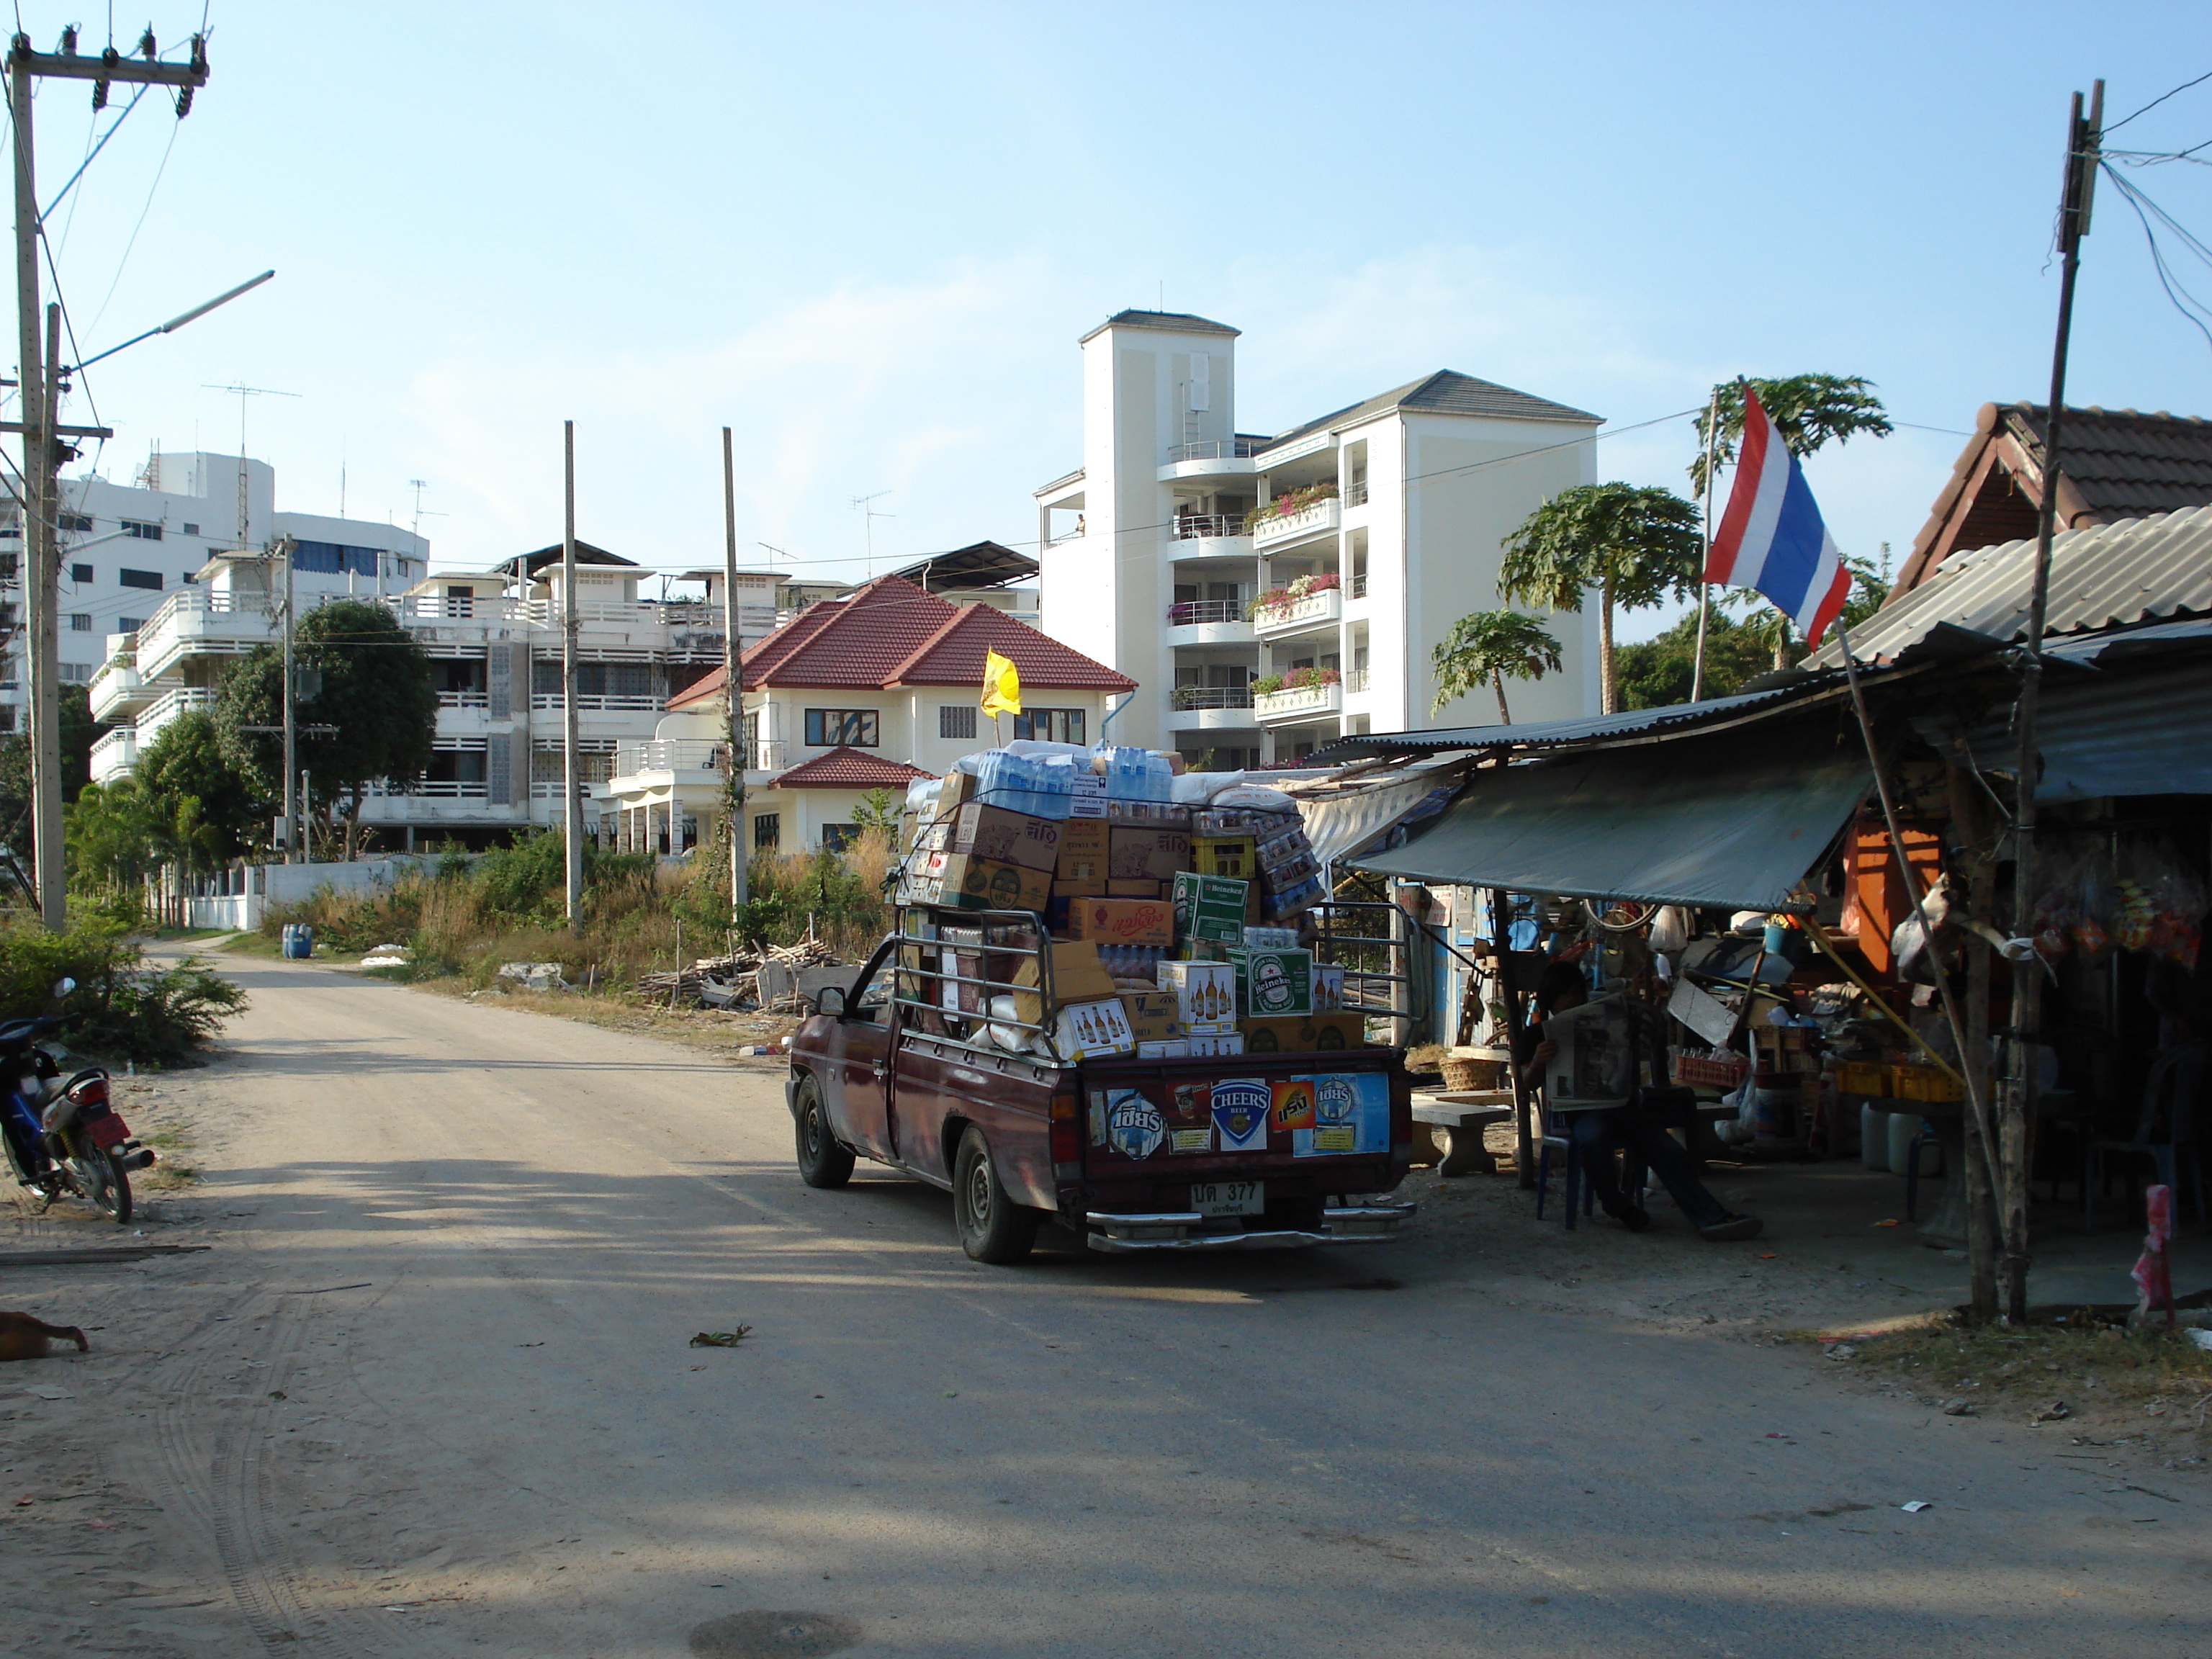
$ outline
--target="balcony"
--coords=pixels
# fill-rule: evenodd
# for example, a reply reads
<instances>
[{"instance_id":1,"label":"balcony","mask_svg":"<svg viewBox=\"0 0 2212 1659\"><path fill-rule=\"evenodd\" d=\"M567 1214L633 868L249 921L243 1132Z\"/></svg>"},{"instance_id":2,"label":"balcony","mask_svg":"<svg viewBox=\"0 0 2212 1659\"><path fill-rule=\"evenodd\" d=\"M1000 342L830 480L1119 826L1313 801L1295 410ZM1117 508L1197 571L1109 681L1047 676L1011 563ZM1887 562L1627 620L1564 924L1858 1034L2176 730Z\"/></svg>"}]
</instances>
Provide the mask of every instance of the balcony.
<instances>
[{"instance_id":1,"label":"balcony","mask_svg":"<svg viewBox=\"0 0 2212 1659\"><path fill-rule=\"evenodd\" d=\"M1346 672L1343 679L1344 690L1347 696L1363 694L1370 690L1370 671L1364 667Z\"/></svg>"},{"instance_id":2,"label":"balcony","mask_svg":"<svg viewBox=\"0 0 2212 1659\"><path fill-rule=\"evenodd\" d=\"M1253 626L1245 616L1243 605L1236 601L1191 601L1176 605L1168 611L1165 641L1172 646L1249 644L1256 638Z\"/></svg>"},{"instance_id":3,"label":"balcony","mask_svg":"<svg viewBox=\"0 0 2212 1659\"><path fill-rule=\"evenodd\" d=\"M1342 495L1343 506L1347 509L1366 505L1370 498L1370 490L1368 480L1363 478L1345 486Z\"/></svg>"},{"instance_id":4,"label":"balcony","mask_svg":"<svg viewBox=\"0 0 2212 1659\"><path fill-rule=\"evenodd\" d=\"M576 705L579 714L656 712L662 708L665 698L650 695L586 694L577 696ZM560 713L564 711L564 700L559 693L532 693L530 708L533 713Z\"/></svg>"},{"instance_id":5,"label":"balcony","mask_svg":"<svg viewBox=\"0 0 2212 1659\"><path fill-rule=\"evenodd\" d=\"M719 786L726 773L728 743L712 738L656 740L617 747L608 788L620 793L628 787L663 787L666 784L697 784Z\"/></svg>"},{"instance_id":6,"label":"balcony","mask_svg":"<svg viewBox=\"0 0 2212 1659\"><path fill-rule=\"evenodd\" d=\"M133 660L126 661L111 659L93 675L89 690L90 704L94 718L106 723L113 723L133 710L147 694Z\"/></svg>"},{"instance_id":7,"label":"balcony","mask_svg":"<svg viewBox=\"0 0 2212 1659\"><path fill-rule=\"evenodd\" d=\"M1165 544L1166 556L1170 561L1232 559L1248 562L1253 556L1253 540L1241 514L1186 514L1178 516L1170 522Z\"/></svg>"},{"instance_id":8,"label":"balcony","mask_svg":"<svg viewBox=\"0 0 2212 1659\"><path fill-rule=\"evenodd\" d=\"M1260 639L1273 640L1335 626L1341 619L1342 596L1340 589L1334 586L1255 610L1253 621Z\"/></svg>"},{"instance_id":9,"label":"balcony","mask_svg":"<svg viewBox=\"0 0 2212 1659\"><path fill-rule=\"evenodd\" d=\"M124 726L109 732L93 745L90 758L90 779L94 783L106 784L127 775L133 769L137 757L137 734L134 727Z\"/></svg>"},{"instance_id":10,"label":"balcony","mask_svg":"<svg viewBox=\"0 0 2212 1659\"><path fill-rule=\"evenodd\" d=\"M1157 476L1162 483L1195 477L1228 476L1250 477L1258 471L1252 456L1268 441L1264 438L1238 437L1229 440L1199 441L1172 446L1166 450Z\"/></svg>"},{"instance_id":11,"label":"balcony","mask_svg":"<svg viewBox=\"0 0 2212 1659\"><path fill-rule=\"evenodd\" d=\"M1253 695L1249 685L1219 687L1177 686L1172 694L1172 705L1164 717L1164 728L1170 732L1231 730L1249 730L1255 726Z\"/></svg>"},{"instance_id":12,"label":"balcony","mask_svg":"<svg viewBox=\"0 0 2212 1659\"><path fill-rule=\"evenodd\" d=\"M1341 712L1344 687L1339 679L1332 678L1324 684L1312 684L1258 694L1254 700L1255 714L1260 722L1267 726L1323 717Z\"/></svg>"},{"instance_id":13,"label":"balcony","mask_svg":"<svg viewBox=\"0 0 2212 1659\"><path fill-rule=\"evenodd\" d=\"M1274 514L1257 520L1251 529L1252 544L1255 552L1279 550L1338 530L1341 521L1341 501L1334 495L1291 512Z\"/></svg>"},{"instance_id":14,"label":"balcony","mask_svg":"<svg viewBox=\"0 0 2212 1659\"><path fill-rule=\"evenodd\" d=\"M441 709L488 710L489 704L489 693L483 690L441 690L437 693L437 705Z\"/></svg>"},{"instance_id":15,"label":"balcony","mask_svg":"<svg viewBox=\"0 0 2212 1659\"><path fill-rule=\"evenodd\" d=\"M162 727L186 712L212 708L217 695L213 690L205 688L178 688L156 699L140 714L136 723L136 731L140 738L149 744Z\"/></svg>"}]
</instances>

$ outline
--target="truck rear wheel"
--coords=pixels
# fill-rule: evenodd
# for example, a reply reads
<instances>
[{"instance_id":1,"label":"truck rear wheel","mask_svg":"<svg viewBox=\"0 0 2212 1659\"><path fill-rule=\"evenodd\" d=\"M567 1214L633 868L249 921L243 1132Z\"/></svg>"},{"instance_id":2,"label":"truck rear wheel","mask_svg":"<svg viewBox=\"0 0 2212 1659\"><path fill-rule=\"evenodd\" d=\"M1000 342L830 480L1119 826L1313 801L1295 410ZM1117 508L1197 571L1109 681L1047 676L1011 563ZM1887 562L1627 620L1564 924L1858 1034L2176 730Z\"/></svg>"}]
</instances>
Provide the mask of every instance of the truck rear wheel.
<instances>
[{"instance_id":1,"label":"truck rear wheel","mask_svg":"<svg viewBox=\"0 0 2212 1659\"><path fill-rule=\"evenodd\" d=\"M965 1132L956 1160L954 1189L956 1220L963 1251L971 1259L994 1265L1009 1265L1022 1261L1031 1252L1042 1218L1041 1212L1015 1202L997 1177L988 1145L981 1131L971 1127Z\"/></svg>"},{"instance_id":2,"label":"truck rear wheel","mask_svg":"<svg viewBox=\"0 0 2212 1659\"><path fill-rule=\"evenodd\" d=\"M836 1140L828 1123L817 1080L810 1075L801 1079L795 1091L795 1129L797 1164L803 1182L810 1187L825 1189L841 1188L848 1182L855 1164L854 1154Z\"/></svg>"}]
</instances>

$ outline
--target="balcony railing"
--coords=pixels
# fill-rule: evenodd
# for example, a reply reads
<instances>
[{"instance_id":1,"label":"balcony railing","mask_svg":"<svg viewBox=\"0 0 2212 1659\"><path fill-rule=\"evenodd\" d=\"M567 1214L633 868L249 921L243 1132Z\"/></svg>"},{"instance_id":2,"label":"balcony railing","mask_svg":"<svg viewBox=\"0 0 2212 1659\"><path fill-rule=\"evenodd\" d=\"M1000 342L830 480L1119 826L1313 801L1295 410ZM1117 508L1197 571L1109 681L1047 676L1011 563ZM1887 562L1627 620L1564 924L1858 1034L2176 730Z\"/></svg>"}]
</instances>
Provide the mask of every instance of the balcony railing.
<instances>
[{"instance_id":1,"label":"balcony railing","mask_svg":"<svg viewBox=\"0 0 2212 1659\"><path fill-rule=\"evenodd\" d=\"M1370 671L1364 667L1345 672L1342 683L1346 693L1363 693L1370 690Z\"/></svg>"},{"instance_id":2,"label":"balcony railing","mask_svg":"<svg viewBox=\"0 0 2212 1659\"><path fill-rule=\"evenodd\" d=\"M1207 441L1172 446L1166 451L1166 464L1172 465L1188 461L1252 458L1270 439L1237 437L1226 441Z\"/></svg>"},{"instance_id":3,"label":"balcony railing","mask_svg":"<svg viewBox=\"0 0 2212 1659\"><path fill-rule=\"evenodd\" d=\"M1255 548L1275 545L1317 532L1334 530L1340 524L1341 500L1332 495L1296 512L1262 518L1256 521L1252 531Z\"/></svg>"},{"instance_id":4,"label":"balcony railing","mask_svg":"<svg viewBox=\"0 0 2212 1659\"><path fill-rule=\"evenodd\" d=\"M1254 707L1254 697L1249 685L1239 686L1176 686L1173 693L1173 706L1176 709L1238 708Z\"/></svg>"},{"instance_id":5,"label":"balcony railing","mask_svg":"<svg viewBox=\"0 0 2212 1659\"><path fill-rule=\"evenodd\" d=\"M135 763L137 750L137 732L132 726L120 726L105 734L93 745L90 755L90 775L95 781L105 781L130 770Z\"/></svg>"},{"instance_id":6,"label":"balcony railing","mask_svg":"<svg viewBox=\"0 0 2212 1659\"><path fill-rule=\"evenodd\" d=\"M1207 538L1243 538L1250 534L1241 514L1217 514L1180 515L1173 520L1172 538L1179 540Z\"/></svg>"},{"instance_id":7,"label":"balcony railing","mask_svg":"<svg viewBox=\"0 0 2212 1659\"><path fill-rule=\"evenodd\" d=\"M617 749L613 775L617 777L632 776L645 773L696 773L720 776L726 769L728 744L722 741L698 738L655 740Z\"/></svg>"},{"instance_id":8,"label":"balcony railing","mask_svg":"<svg viewBox=\"0 0 2212 1659\"><path fill-rule=\"evenodd\" d=\"M650 712L662 708L665 698L653 695L579 694L575 701L580 713L613 712ZM556 693L532 694L530 703L532 712L562 712L565 707L562 695Z\"/></svg>"},{"instance_id":9,"label":"balcony railing","mask_svg":"<svg viewBox=\"0 0 2212 1659\"><path fill-rule=\"evenodd\" d=\"M1352 599L1363 599L1367 596L1368 586L1368 577L1364 570L1354 574L1350 580L1347 591L1347 597Z\"/></svg>"},{"instance_id":10,"label":"balcony railing","mask_svg":"<svg viewBox=\"0 0 2212 1659\"><path fill-rule=\"evenodd\" d=\"M1341 708L1343 687L1340 682L1333 681L1324 684L1311 684L1261 695L1254 704L1260 717L1264 720L1331 713Z\"/></svg>"},{"instance_id":11,"label":"balcony railing","mask_svg":"<svg viewBox=\"0 0 2212 1659\"><path fill-rule=\"evenodd\" d=\"M180 688L168 692L149 706L137 718L137 727L149 734L185 712L210 708L215 703L216 694L213 690L205 688Z\"/></svg>"},{"instance_id":12,"label":"balcony railing","mask_svg":"<svg viewBox=\"0 0 2212 1659\"><path fill-rule=\"evenodd\" d=\"M1171 627L1200 623L1237 623L1246 621L1243 603L1233 600L1182 601L1172 606L1168 612L1168 623Z\"/></svg>"},{"instance_id":13,"label":"balcony railing","mask_svg":"<svg viewBox=\"0 0 2212 1659\"><path fill-rule=\"evenodd\" d=\"M1369 500L1369 483L1364 478L1346 485L1342 492L1342 501L1346 507L1352 507L1365 505Z\"/></svg>"},{"instance_id":14,"label":"balcony railing","mask_svg":"<svg viewBox=\"0 0 2212 1659\"><path fill-rule=\"evenodd\" d=\"M471 690L441 690L437 693L437 706L441 708L484 710L488 709L489 702L488 691Z\"/></svg>"},{"instance_id":15,"label":"balcony railing","mask_svg":"<svg viewBox=\"0 0 2212 1659\"><path fill-rule=\"evenodd\" d=\"M1258 610L1253 617L1256 627L1263 632L1297 626L1325 625L1340 619L1342 597L1338 588L1330 587L1306 594L1280 605Z\"/></svg>"}]
</instances>

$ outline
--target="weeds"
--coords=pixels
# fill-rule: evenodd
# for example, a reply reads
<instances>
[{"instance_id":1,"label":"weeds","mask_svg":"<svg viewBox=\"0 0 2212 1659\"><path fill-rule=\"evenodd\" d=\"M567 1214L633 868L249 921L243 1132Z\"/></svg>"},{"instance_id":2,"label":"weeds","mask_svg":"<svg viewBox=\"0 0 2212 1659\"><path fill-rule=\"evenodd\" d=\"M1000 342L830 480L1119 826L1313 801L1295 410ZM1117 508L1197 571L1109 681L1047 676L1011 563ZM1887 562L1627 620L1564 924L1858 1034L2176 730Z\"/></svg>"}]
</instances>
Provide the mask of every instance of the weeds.
<instances>
[{"instance_id":1,"label":"weeds","mask_svg":"<svg viewBox=\"0 0 2212 1659\"><path fill-rule=\"evenodd\" d=\"M561 836L545 833L472 860L448 860L434 873L411 877L372 894L341 895L325 888L301 903L269 907L261 933L273 941L286 923L306 922L333 951L351 956L391 942L409 945L414 961L370 971L401 983L453 977L473 989L489 986L507 961L557 962L568 981L619 993L633 986L641 974L670 968L677 961L679 934L685 959L719 954L734 945L789 944L812 932L847 959L862 960L891 925L882 883L892 859L888 835L874 830L842 852L757 855L748 870L749 903L732 927L726 866L703 854L683 864L664 864L648 856L586 851L583 931L573 936L564 924L566 868Z\"/></svg>"},{"instance_id":2,"label":"weeds","mask_svg":"<svg viewBox=\"0 0 2212 1659\"><path fill-rule=\"evenodd\" d=\"M201 958L188 957L167 969L148 969L140 952L111 921L80 915L67 931L50 933L27 915L0 921L0 1011L15 1017L40 1013L53 1006L54 986L66 977L76 987L58 1006L63 1036L73 1046L96 1056L157 1068L191 1063L228 1018L246 1005L245 991L212 971Z\"/></svg>"},{"instance_id":3,"label":"weeds","mask_svg":"<svg viewBox=\"0 0 2212 1659\"><path fill-rule=\"evenodd\" d=\"M1850 1340L1857 1364L1925 1392L1983 1400L2045 1401L2061 1396L2077 1407L2086 1402L2131 1407L2202 1429L2204 1402L2212 1399L2212 1353L2192 1344L2185 1330L2169 1332L2161 1326L2130 1331L2084 1310L2063 1325L2035 1323L2024 1329L1995 1326L1964 1328L1923 1324Z\"/></svg>"}]
</instances>

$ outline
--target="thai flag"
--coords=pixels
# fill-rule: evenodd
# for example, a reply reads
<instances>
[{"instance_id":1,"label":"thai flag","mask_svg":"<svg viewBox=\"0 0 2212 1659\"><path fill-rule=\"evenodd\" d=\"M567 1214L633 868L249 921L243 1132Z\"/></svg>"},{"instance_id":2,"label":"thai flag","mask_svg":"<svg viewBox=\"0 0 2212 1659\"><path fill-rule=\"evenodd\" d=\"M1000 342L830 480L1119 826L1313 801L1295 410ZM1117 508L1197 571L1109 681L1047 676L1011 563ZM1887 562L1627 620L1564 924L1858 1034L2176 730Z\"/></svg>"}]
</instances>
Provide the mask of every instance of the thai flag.
<instances>
[{"instance_id":1,"label":"thai flag","mask_svg":"<svg viewBox=\"0 0 2212 1659\"><path fill-rule=\"evenodd\" d=\"M1712 542L1703 576L1706 582L1754 588L1791 617L1813 647L1841 611L1851 580L1793 455L1754 392L1747 386L1742 445L1727 508Z\"/></svg>"}]
</instances>

